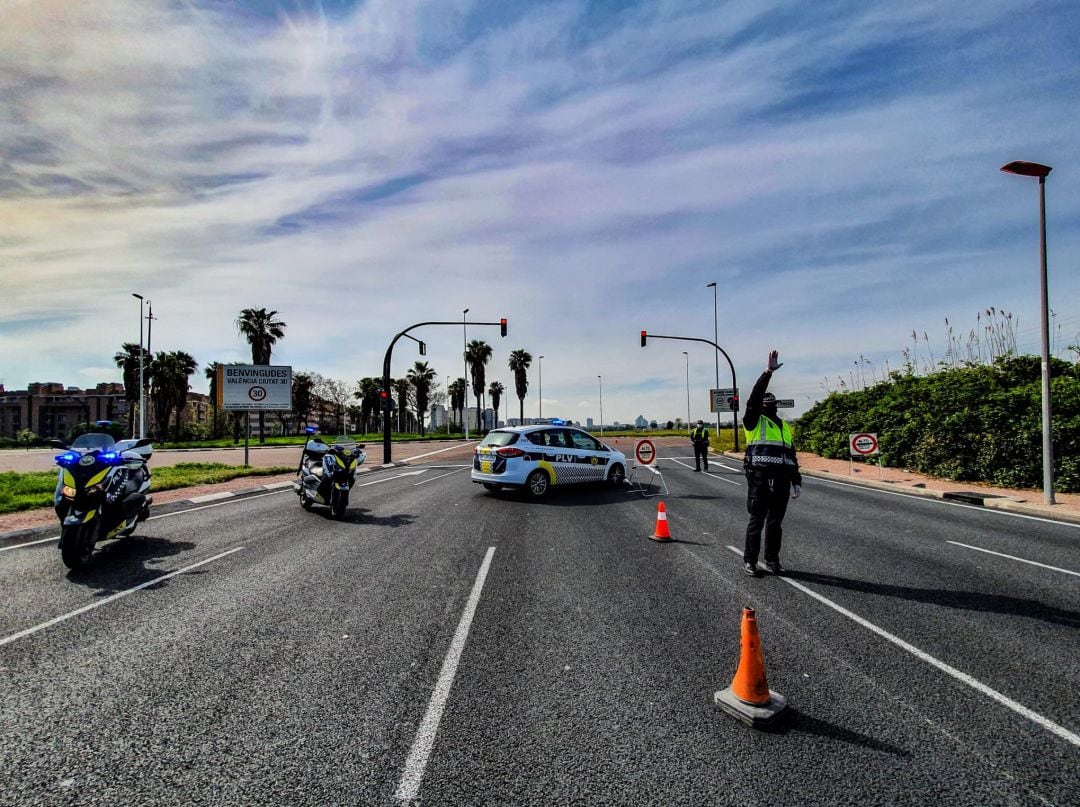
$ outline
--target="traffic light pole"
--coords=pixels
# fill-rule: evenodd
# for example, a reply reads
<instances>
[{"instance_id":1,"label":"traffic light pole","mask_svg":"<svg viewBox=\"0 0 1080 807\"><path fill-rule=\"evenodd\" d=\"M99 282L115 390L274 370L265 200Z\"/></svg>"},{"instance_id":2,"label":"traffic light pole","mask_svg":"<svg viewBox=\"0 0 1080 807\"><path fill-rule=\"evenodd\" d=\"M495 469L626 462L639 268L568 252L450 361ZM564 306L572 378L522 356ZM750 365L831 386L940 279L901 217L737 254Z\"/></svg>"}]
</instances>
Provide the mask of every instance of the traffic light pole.
<instances>
[{"instance_id":1,"label":"traffic light pole","mask_svg":"<svg viewBox=\"0 0 1080 807\"><path fill-rule=\"evenodd\" d=\"M647 338L700 342L712 346L724 356L728 363L731 371L733 389L738 390L735 368L728 354L714 341L702 338L661 335L650 333L646 331L641 331L641 346L644 347ZM736 400L736 408L732 410L733 416L733 428L734 450L739 451L738 420L738 403Z\"/></svg>"},{"instance_id":2,"label":"traffic light pole","mask_svg":"<svg viewBox=\"0 0 1080 807\"><path fill-rule=\"evenodd\" d=\"M412 325L395 335L387 349L384 357L382 386L383 390L390 391L390 374L392 351L397 341L403 336L419 342L421 346L421 355L426 355L426 347L424 343L407 333L416 328L431 325L461 325L461 322L441 321L427 321ZM388 464L392 462L391 449L391 418L388 406L382 411L383 421L383 446L384 452L383 463ZM497 322L474 322L466 324L501 326L501 336L505 337L507 332L507 319L504 318Z\"/></svg>"}]
</instances>

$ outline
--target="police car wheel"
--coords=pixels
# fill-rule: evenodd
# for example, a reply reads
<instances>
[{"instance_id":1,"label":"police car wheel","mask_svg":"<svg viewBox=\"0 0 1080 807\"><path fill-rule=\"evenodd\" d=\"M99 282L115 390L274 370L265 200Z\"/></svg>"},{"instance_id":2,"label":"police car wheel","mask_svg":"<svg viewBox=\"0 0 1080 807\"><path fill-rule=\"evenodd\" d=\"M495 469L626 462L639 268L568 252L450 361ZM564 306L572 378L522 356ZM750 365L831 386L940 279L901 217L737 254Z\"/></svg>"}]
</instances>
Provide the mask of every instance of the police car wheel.
<instances>
[{"instance_id":1,"label":"police car wheel","mask_svg":"<svg viewBox=\"0 0 1080 807\"><path fill-rule=\"evenodd\" d=\"M526 481L526 490L532 498L541 498L547 494L550 485L550 481L547 473L542 470L536 470L529 475Z\"/></svg>"},{"instance_id":2,"label":"police car wheel","mask_svg":"<svg viewBox=\"0 0 1080 807\"><path fill-rule=\"evenodd\" d=\"M607 479L611 485L616 486L621 485L625 478L625 474L623 466L620 464L616 464L609 470Z\"/></svg>"}]
</instances>

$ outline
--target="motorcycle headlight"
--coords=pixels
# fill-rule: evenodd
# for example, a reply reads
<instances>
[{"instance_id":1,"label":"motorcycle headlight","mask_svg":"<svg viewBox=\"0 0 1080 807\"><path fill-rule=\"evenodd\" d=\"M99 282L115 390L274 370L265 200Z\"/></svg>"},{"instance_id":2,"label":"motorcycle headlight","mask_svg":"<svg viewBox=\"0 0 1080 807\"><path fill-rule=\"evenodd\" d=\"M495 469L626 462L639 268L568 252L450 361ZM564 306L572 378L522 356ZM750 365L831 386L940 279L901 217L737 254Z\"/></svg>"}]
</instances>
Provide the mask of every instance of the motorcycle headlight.
<instances>
[{"instance_id":1,"label":"motorcycle headlight","mask_svg":"<svg viewBox=\"0 0 1080 807\"><path fill-rule=\"evenodd\" d=\"M64 498L70 499L74 499L76 494L76 489L68 485L64 485L61 490L61 493Z\"/></svg>"}]
</instances>

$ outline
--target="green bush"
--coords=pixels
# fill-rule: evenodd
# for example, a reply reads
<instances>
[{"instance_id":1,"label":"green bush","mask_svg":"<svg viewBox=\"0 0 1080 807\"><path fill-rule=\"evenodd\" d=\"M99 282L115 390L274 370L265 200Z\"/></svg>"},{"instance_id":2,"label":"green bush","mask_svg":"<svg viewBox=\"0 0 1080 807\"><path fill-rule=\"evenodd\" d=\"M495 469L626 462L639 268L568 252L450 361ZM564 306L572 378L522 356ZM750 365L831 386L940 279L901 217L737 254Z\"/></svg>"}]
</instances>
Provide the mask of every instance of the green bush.
<instances>
[{"instance_id":1,"label":"green bush","mask_svg":"<svg viewBox=\"0 0 1080 807\"><path fill-rule=\"evenodd\" d=\"M910 468L926 474L961 481L981 481L1005 487L1040 487L1042 478L1041 371L1038 356L1003 357L992 365L948 369L926 376L896 373L888 380L862 390L831 394L813 407L799 419L799 447L829 458L847 458L849 433L874 432L879 435L882 459L886 465ZM1080 379L1074 367L1060 360L1051 360L1055 489L1064 492L1080 491Z\"/></svg>"}]
</instances>

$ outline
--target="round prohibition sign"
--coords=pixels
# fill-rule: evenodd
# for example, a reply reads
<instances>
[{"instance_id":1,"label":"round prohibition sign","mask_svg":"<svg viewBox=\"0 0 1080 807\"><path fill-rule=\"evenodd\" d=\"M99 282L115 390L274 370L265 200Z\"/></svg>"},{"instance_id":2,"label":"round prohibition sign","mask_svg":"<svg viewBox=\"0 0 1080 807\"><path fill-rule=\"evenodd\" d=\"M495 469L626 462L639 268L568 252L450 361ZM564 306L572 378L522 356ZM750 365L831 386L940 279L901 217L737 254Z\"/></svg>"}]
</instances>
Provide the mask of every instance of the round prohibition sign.
<instances>
[{"instance_id":1,"label":"round prohibition sign","mask_svg":"<svg viewBox=\"0 0 1080 807\"><path fill-rule=\"evenodd\" d=\"M254 386L249 389L248 396L252 401L258 402L264 400L267 394L266 390L260 386Z\"/></svg>"},{"instance_id":2,"label":"round prohibition sign","mask_svg":"<svg viewBox=\"0 0 1080 807\"><path fill-rule=\"evenodd\" d=\"M851 448L854 453L864 456L874 454L878 451L879 444L875 434L854 434L851 439Z\"/></svg>"},{"instance_id":3,"label":"round prohibition sign","mask_svg":"<svg viewBox=\"0 0 1080 807\"><path fill-rule=\"evenodd\" d=\"M638 463L642 465L651 465L656 455L655 447L651 440L643 439L636 444L635 451L635 457Z\"/></svg>"}]
</instances>

